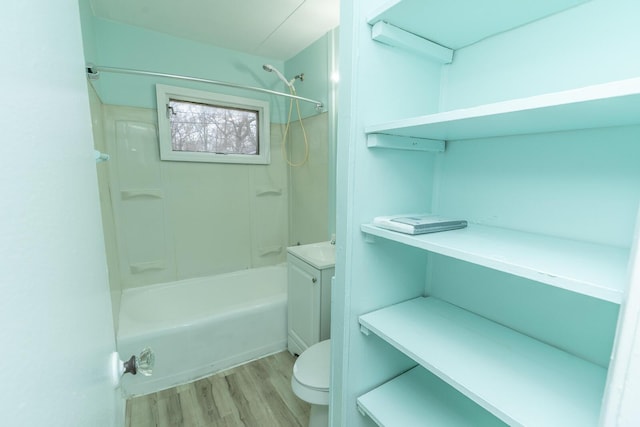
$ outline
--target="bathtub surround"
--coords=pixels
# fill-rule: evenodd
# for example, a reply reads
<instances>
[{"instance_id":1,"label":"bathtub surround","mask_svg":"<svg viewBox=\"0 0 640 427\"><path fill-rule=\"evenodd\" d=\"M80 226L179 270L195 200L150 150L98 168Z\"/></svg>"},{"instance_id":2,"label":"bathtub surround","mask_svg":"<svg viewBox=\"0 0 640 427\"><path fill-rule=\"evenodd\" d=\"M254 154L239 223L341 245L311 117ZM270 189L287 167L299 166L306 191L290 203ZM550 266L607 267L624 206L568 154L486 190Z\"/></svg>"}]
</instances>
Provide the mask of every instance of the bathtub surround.
<instances>
[{"instance_id":1,"label":"bathtub surround","mask_svg":"<svg viewBox=\"0 0 640 427\"><path fill-rule=\"evenodd\" d=\"M303 120L308 139L310 153L308 161L300 167L287 167L282 155L283 124L271 123L271 165L231 165L160 161L156 132L156 111L150 109L103 105L91 89L93 120L96 149L111 154L111 160L100 164L98 169L103 220L115 314L117 310L119 291L128 288L277 264L286 260L286 246L327 240L329 236L330 198L328 173L331 164L328 129L329 113L323 113ZM302 131L299 121L293 121L288 132L287 146L289 158L295 161L304 155Z\"/></svg>"},{"instance_id":2,"label":"bathtub surround","mask_svg":"<svg viewBox=\"0 0 640 427\"><path fill-rule=\"evenodd\" d=\"M337 94L338 82L330 77L338 74L337 58L338 50L338 28L331 31L295 56L285 62L285 75L295 75L301 72L305 73L304 82L296 84L297 93L302 96L323 100L327 117L318 116L312 105L300 104L303 123L310 139L316 142L311 147L310 164L290 169L290 214L289 244L304 244L328 240L335 231L335 183L337 108ZM291 145L293 160L303 157L300 151L303 140L299 123L293 122L291 131Z\"/></svg>"},{"instance_id":3,"label":"bathtub surround","mask_svg":"<svg viewBox=\"0 0 640 427\"><path fill-rule=\"evenodd\" d=\"M291 373L295 359L287 352L281 352L203 379L162 391L128 400L127 405L126 427L141 427L160 425L171 427L220 426L254 426L266 427L305 426L309 416L309 405L296 397L291 390Z\"/></svg>"},{"instance_id":4,"label":"bathtub surround","mask_svg":"<svg viewBox=\"0 0 640 427\"><path fill-rule=\"evenodd\" d=\"M104 105L102 117L94 117L94 122L102 122L104 146L101 150L111 154L111 160L99 166L108 172L108 184L101 182L103 210L112 212L114 229L108 230L109 212L105 215L105 233L116 233L109 239L117 244L108 248L111 275L116 277L122 289L174 281L194 277L207 276L284 262L287 242L287 187L286 170L281 156L274 154L270 165L204 164L160 161L156 129L156 111L149 109ZM280 154L281 124L271 124L272 152Z\"/></svg>"},{"instance_id":5,"label":"bathtub surround","mask_svg":"<svg viewBox=\"0 0 640 427\"><path fill-rule=\"evenodd\" d=\"M109 191L109 170L108 161L96 166L98 181L98 185L102 223L102 229L104 237L108 271L112 314L114 325L114 330L118 331L118 323L122 288L117 250L116 231L113 207ZM104 134L104 107L92 85L88 85L90 107L92 124L92 131L95 149L103 153L107 152L106 142Z\"/></svg>"},{"instance_id":6,"label":"bathtub surround","mask_svg":"<svg viewBox=\"0 0 640 427\"><path fill-rule=\"evenodd\" d=\"M330 162L330 153L328 129L329 114L327 112L301 120L306 131L309 148L308 160L300 166L288 166L288 182L290 199L289 206L289 246L301 244L308 244L327 240L329 236L329 185L328 174ZM304 158L304 139L299 121L291 122L287 147L288 157L292 163L297 164ZM273 156L280 153L272 153Z\"/></svg>"}]
</instances>

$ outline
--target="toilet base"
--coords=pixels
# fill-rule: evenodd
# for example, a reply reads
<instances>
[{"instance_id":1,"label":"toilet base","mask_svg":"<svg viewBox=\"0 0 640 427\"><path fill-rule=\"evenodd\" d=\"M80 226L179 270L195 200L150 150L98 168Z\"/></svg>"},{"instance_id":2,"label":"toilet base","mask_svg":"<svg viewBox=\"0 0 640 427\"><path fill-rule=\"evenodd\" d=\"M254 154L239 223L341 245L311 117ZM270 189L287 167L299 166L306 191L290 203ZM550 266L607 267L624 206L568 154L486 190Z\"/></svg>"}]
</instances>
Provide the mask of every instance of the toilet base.
<instances>
[{"instance_id":1,"label":"toilet base","mask_svg":"<svg viewBox=\"0 0 640 427\"><path fill-rule=\"evenodd\" d=\"M309 421L309 427L328 427L329 423L328 422L328 413L329 405L321 405L311 404L311 407Z\"/></svg>"}]
</instances>

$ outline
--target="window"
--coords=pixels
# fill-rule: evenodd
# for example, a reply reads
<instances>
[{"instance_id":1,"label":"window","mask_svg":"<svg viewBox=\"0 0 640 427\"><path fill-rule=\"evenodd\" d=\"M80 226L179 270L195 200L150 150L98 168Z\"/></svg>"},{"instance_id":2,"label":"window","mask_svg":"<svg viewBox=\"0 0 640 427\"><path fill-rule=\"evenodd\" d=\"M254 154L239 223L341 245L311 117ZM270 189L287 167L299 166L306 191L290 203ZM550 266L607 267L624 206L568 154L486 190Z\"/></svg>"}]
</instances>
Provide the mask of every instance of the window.
<instances>
[{"instance_id":1,"label":"window","mask_svg":"<svg viewBox=\"0 0 640 427\"><path fill-rule=\"evenodd\" d=\"M189 89L156 84L160 148L161 160L261 164L268 164L270 160L269 145L269 102Z\"/></svg>"}]
</instances>

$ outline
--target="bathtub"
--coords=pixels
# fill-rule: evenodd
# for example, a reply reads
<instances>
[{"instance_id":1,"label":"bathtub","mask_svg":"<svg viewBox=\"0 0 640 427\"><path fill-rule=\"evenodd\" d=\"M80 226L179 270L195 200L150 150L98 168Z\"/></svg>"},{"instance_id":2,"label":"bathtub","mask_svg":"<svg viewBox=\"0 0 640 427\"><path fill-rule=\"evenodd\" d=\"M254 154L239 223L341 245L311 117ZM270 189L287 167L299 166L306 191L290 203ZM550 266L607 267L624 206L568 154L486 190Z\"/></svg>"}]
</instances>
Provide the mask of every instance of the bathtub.
<instances>
[{"instance_id":1,"label":"bathtub","mask_svg":"<svg viewBox=\"0 0 640 427\"><path fill-rule=\"evenodd\" d=\"M117 337L117 346L120 357L125 360L147 347L152 348L156 356L153 376L123 375L121 386L125 397L147 394L210 375L216 372L286 349L287 341L286 307L287 297L287 282L286 264L281 264L219 275L125 290L122 296Z\"/></svg>"}]
</instances>

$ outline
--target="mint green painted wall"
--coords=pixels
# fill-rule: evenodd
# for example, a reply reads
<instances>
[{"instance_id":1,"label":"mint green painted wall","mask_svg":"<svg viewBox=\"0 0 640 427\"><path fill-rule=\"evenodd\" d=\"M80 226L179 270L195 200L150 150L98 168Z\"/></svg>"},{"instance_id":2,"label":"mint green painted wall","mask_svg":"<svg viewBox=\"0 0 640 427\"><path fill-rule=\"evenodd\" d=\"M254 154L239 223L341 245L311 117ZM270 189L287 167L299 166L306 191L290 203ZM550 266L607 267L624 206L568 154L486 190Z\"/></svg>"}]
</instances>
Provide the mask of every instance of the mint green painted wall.
<instances>
[{"instance_id":1,"label":"mint green painted wall","mask_svg":"<svg viewBox=\"0 0 640 427\"><path fill-rule=\"evenodd\" d=\"M294 85L299 96L321 101L324 106L323 111L327 111L328 105L329 83L329 66L330 44L331 42L330 33L327 33L302 51L285 62L284 74L288 80L299 74L304 72L304 81L296 80ZM303 118L318 114L318 112L313 104L306 103L300 103L300 109ZM294 103L293 117L297 119L297 111ZM289 106L289 100L285 103Z\"/></svg>"},{"instance_id":2,"label":"mint green painted wall","mask_svg":"<svg viewBox=\"0 0 640 427\"><path fill-rule=\"evenodd\" d=\"M124 426L124 401L115 386L110 358L115 349L103 238L101 232L95 161L93 155L87 87L82 69L84 61L77 0L3 2L0 26L2 30L0 79L7 108L2 118L3 142L0 146L0 186L2 219L0 225L2 267L0 271L0 321L3 325L0 340L4 352L0 362L0 398L2 402L2 426Z\"/></svg>"},{"instance_id":3,"label":"mint green painted wall","mask_svg":"<svg viewBox=\"0 0 640 427\"><path fill-rule=\"evenodd\" d=\"M85 64L99 64L96 37L94 25L94 18L90 3L90 0L78 0L80 19L82 34L82 40ZM102 82L99 80L92 80L91 83L97 94L101 88Z\"/></svg>"},{"instance_id":4,"label":"mint green painted wall","mask_svg":"<svg viewBox=\"0 0 640 427\"><path fill-rule=\"evenodd\" d=\"M585 359L607 367L614 338L619 306L615 304L606 302L508 274L498 272L473 264L437 255L431 255L430 261L429 294L450 302L475 313Z\"/></svg>"},{"instance_id":5,"label":"mint green painted wall","mask_svg":"<svg viewBox=\"0 0 640 427\"><path fill-rule=\"evenodd\" d=\"M464 217L470 221L550 235L623 247L630 246L640 197L637 190L640 186L640 127L635 126L534 135L448 142L446 152L438 158L434 210L441 214ZM640 43L640 28L633 22L640 14L640 3L626 0L594 0L567 11L485 40L456 52L454 63L445 67L441 109L446 110L545 93L633 77L640 75L640 57L624 50ZM608 365L619 307L501 273L434 256L431 260L426 292L441 298L604 366Z\"/></svg>"},{"instance_id":6,"label":"mint green painted wall","mask_svg":"<svg viewBox=\"0 0 640 427\"><path fill-rule=\"evenodd\" d=\"M85 60L87 62L95 62L97 58L95 35L93 25L93 19L94 19L89 0L78 0L82 33L83 48Z\"/></svg>"},{"instance_id":7,"label":"mint green painted wall","mask_svg":"<svg viewBox=\"0 0 640 427\"><path fill-rule=\"evenodd\" d=\"M592 0L569 10L490 38L455 52L454 63L445 68L446 89L441 108L445 110L569 89L608 81L633 77L640 74L640 55L628 50L629 40L637 40L639 32L640 1L634 0Z\"/></svg>"},{"instance_id":8,"label":"mint green painted wall","mask_svg":"<svg viewBox=\"0 0 640 427\"><path fill-rule=\"evenodd\" d=\"M640 195L637 191L640 187L640 127L632 126L502 138L492 138L470 141L456 141L449 143L439 165L440 178L437 210L448 215L462 216L474 222L543 234L622 247L630 247Z\"/></svg>"},{"instance_id":9,"label":"mint green painted wall","mask_svg":"<svg viewBox=\"0 0 640 427\"><path fill-rule=\"evenodd\" d=\"M241 53L140 28L94 17L92 21L95 34L95 41L97 54L95 62L102 66L145 70L163 73L182 75L259 87L284 92L284 86L273 73L267 73L262 68L262 64L269 63L280 69L284 69L284 63L275 59ZM207 84L181 81L173 79L102 73L97 91L103 103L107 104L149 108L156 108L155 97L155 84L158 83L199 89L271 101L271 122L282 122L284 118L284 98L256 92Z\"/></svg>"}]
</instances>

